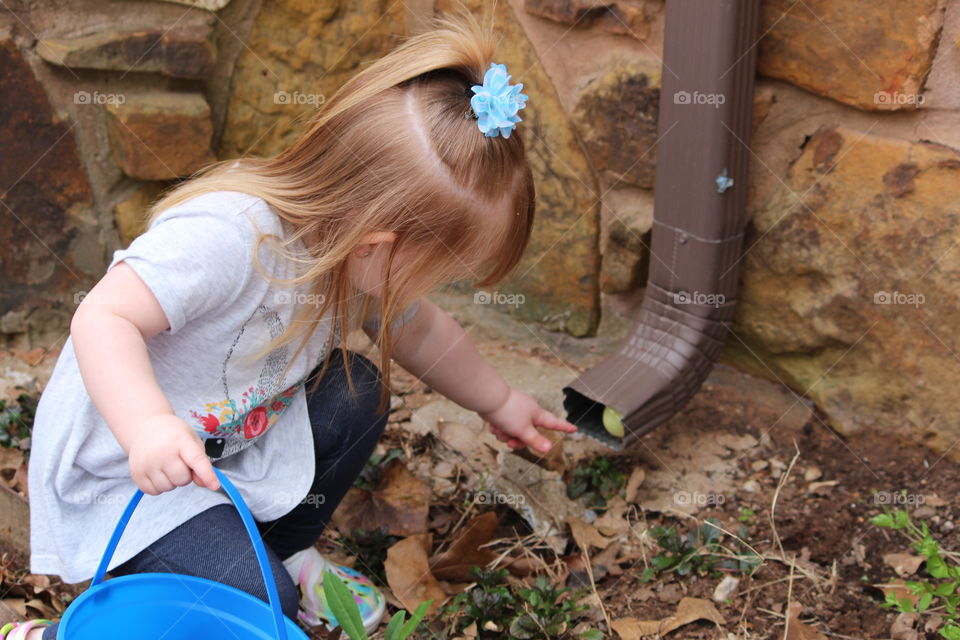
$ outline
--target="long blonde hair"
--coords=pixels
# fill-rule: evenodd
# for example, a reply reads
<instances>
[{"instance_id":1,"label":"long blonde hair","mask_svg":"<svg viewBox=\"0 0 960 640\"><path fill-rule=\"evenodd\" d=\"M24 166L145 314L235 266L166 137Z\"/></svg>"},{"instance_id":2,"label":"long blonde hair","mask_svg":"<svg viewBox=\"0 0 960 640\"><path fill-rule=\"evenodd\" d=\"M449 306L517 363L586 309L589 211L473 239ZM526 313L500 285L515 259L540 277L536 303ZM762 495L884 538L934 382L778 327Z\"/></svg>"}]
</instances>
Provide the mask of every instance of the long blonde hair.
<instances>
[{"instance_id":1,"label":"long blonde hair","mask_svg":"<svg viewBox=\"0 0 960 640\"><path fill-rule=\"evenodd\" d=\"M391 348L395 340L389 328L407 305L441 284L468 276L477 277L474 286L488 286L499 281L516 266L530 238L536 198L519 126L509 138L485 137L469 114L471 86L479 83L492 61L494 43L491 30L465 14L455 19L437 20L432 30L409 38L396 49L356 74L314 115L296 141L274 157L226 160L211 164L169 192L151 208L150 221L166 209L204 193L223 190L241 191L264 199L287 225L291 233L279 242L270 237L270 244L296 264L298 275L287 284L308 283L322 305L300 305L295 319L264 351L301 340L291 361L295 360L326 313L332 309L342 337L369 313L370 297L354 295L344 268L351 251L372 231L394 231L398 236L391 249L389 274L380 299L380 330L376 339L383 381L380 410L385 410L389 395ZM509 206L513 214L503 234L492 234L483 217ZM489 256L478 264L480 276L466 265L476 256ZM395 256L404 250L411 258L396 265ZM328 367L333 348L327 351L321 373ZM291 249L302 240L307 254ZM340 344L343 359L347 362L346 344Z\"/></svg>"}]
</instances>

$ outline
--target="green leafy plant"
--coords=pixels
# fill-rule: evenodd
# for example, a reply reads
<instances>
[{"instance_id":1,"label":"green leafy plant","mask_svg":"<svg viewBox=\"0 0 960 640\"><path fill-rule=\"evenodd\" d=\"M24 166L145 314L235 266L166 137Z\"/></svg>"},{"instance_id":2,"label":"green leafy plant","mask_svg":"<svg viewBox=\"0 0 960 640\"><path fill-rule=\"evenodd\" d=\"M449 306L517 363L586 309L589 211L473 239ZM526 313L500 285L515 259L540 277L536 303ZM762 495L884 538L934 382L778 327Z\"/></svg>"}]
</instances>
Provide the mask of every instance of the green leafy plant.
<instances>
[{"instance_id":1,"label":"green leafy plant","mask_svg":"<svg viewBox=\"0 0 960 640\"><path fill-rule=\"evenodd\" d=\"M508 637L518 640L566 640L574 638L589 640L600 640L603 636L597 629L588 629L573 635L573 626L588 606L576 604L585 591L554 587L544 576L538 576L532 588L513 589L506 581L507 569L489 570L471 566L470 575L475 584L472 588L455 596L451 603L444 608L444 615L454 618L456 631L461 631L474 622L482 637Z\"/></svg>"},{"instance_id":2,"label":"green leafy plant","mask_svg":"<svg viewBox=\"0 0 960 640\"><path fill-rule=\"evenodd\" d=\"M913 597L906 596L900 597L892 590L886 592L885 601L881 606L907 613L930 613L935 610L946 621L939 631L941 636L950 640L960 640L960 613L958 609L960 598L958 591L960 584L960 554L941 548L939 542L932 537L926 522L915 523L906 510L890 510L885 508L883 513L873 517L870 522L876 526L898 531L907 538L913 547L925 560L925 570L930 580L903 582Z\"/></svg>"},{"instance_id":3,"label":"green leafy plant","mask_svg":"<svg viewBox=\"0 0 960 640\"><path fill-rule=\"evenodd\" d=\"M21 448L21 445L31 434L38 399L26 393L20 393L15 403L9 403L0 399L0 446L15 448Z\"/></svg>"},{"instance_id":4,"label":"green leafy plant","mask_svg":"<svg viewBox=\"0 0 960 640\"><path fill-rule=\"evenodd\" d=\"M755 512L748 507L742 507L739 514L737 520L748 525L752 523L752 519L755 514Z\"/></svg>"},{"instance_id":5,"label":"green leafy plant","mask_svg":"<svg viewBox=\"0 0 960 640\"><path fill-rule=\"evenodd\" d=\"M488 622L499 624L513 616L517 602L506 580L508 571L504 569L494 571L472 566L468 575L475 583L474 587L456 595L444 609L445 614L457 618L456 629L460 631L475 621L478 629L483 629Z\"/></svg>"},{"instance_id":6,"label":"green leafy plant","mask_svg":"<svg viewBox=\"0 0 960 640\"><path fill-rule=\"evenodd\" d=\"M358 606L348 588L335 574L329 571L324 572L323 587L326 600L344 633L352 640L368 640L368 636L364 628ZM432 601L428 600L420 604L407 621L405 610L398 611L390 620L384 634L384 640L405 640L417 629L424 617Z\"/></svg>"},{"instance_id":7,"label":"green leafy plant","mask_svg":"<svg viewBox=\"0 0 960 640\"><path fill-rule=\"evenodd\" d=\"M614 467L608 458L601 456L592 459L588 465L580 466L574 470L571 482L567 487L567 494L570 499L583 498L588 506L602 508L606 506L607 500L617 494L623 487L626 481L626 475Z\"/></svg>"},{"instance_id":8,"label":"green leafy plant","mask_svg":"<svg viewBox=\"0 0 960 640\"><path fill-rule=\"evenodd\" d=\"M708 518L702 525L691 529L686 536L682 536L675 527L654 526L650 530L651 535L664 550L652 558L650 567L645 568L640 580L649 581L659 573L675 573L682 576L693 573L718 577L722 568L750 574L763 560L748 546L739 540L734 540L732 548L723 544L723 534L716 519ZM748 534L746 526L741 526L737 535L742 541Z\"/></svg>"},{"instance_id":9,"label":"green leafy plant","mask_svg":"<svg viewBox=\"0 0 960 640\"><path fill-rule=\"evenodd\" d=\"M354 528L349 535L341 539L341 544L350 554L357 557L357 561L371 577L375 577L382 583L386 583L385 569L384 565L388 549L401 538L388 534L386 525L381 525L378 529L368 530L361 528Z\"/></svg>"},{"instance_id":10,"label":"green leafy plant","mask_svg":"<svg viewBox=\"0 0 960 640\"><path fill-rule=\"evenodd\" d=\"M579 605L572 595L580 592L574 592L569 588L556 588L543 576L538 576L532 589L520 589L519 594L523 602L524 611L511 622L509 629L511 636L520 640L550 640L563 637L563 634L570 630L579 614L589 608L587 605ZM578 635L587 640L602 640L602 635L597 629L590 629Z\"/></svg>"}]
</instances>

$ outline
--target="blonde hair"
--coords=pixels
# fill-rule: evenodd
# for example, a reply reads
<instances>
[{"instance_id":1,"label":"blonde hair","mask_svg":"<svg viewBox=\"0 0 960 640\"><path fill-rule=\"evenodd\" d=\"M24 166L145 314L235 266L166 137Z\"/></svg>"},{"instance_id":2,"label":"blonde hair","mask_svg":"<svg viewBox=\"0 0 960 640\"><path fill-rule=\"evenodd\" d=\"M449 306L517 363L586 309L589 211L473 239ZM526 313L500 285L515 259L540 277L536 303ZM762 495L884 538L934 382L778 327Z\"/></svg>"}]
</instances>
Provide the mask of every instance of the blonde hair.
<instances>
[{"instance_id":1,"label":"blonde hair","mask_svg":"<svg viewBox=\"0 0 960 640\"><path fill-rule=\"evenodd\" d=\"M272 237L269 244L298 265L298 275L287 284L310 283L311 291L324 297L320 307L301 305L293 322L262 351L301 340L291 361L295 360L326 313L332 309L342 338L369 312L370 297L352 295L345 260L368 232L391 231L398 235L391 247L389 273L380 298L380 330L376 339L383 381L380 410L385 410L389 395L391 349L395 340L390 327L407 305L441 284L476 274L468 264L473 256L487 256L477 266L482 275L472 284L485 287L499 281L516 266L529 240L534 217L535 191L522 140L522 122L509 138L484 136L469 111L472 84L479 84L492 61L494 44L491 30L465 14L455 19L437 20L431 30L409 38L397 48L355 75L311 118L301 135L286 149L273 157L221 161L210 165L170 191L151 208L150 221L166 209L204 193L222 190L241 191L264 199L287 225L291 233L279 243ZM509 206L512 215L502 233L493 234L484 219ZM400 251L411 257L398 265L394 259ZM303 240L307 255L290 249ZM324 359L322 374L336 345L331 345ZM347 362L346 345L340 344L343 360Z\"/></svg>"}]
</instances>

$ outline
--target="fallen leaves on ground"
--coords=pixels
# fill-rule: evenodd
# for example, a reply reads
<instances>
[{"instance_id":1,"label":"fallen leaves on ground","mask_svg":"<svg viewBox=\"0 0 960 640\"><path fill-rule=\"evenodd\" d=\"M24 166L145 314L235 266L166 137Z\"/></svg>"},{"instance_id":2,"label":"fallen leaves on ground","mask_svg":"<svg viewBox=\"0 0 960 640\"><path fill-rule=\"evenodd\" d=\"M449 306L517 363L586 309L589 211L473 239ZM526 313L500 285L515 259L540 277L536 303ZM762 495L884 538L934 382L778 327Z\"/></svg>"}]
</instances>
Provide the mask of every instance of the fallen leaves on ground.
<instances>
[{"instance_id":1,"label":"fallen leaves on ground","mask_svg":"<svg viewBox=\"0 0 960 640\"><path fill-rule=\"evenodd\" d=\"M432 534L419 534L404 538L389 548L384 564L387 581L392 593L405 609L412 613L423 601L432 600L427 612L428 616L436 612L448 597L429 567L428 555L432 541Z\"/></svg>"},{"instance_id":2,"label":"fallen leaves on ground","mask_svg":"<svg viewBox=\"0 0 960 640\"><path fill-rule=\"evenodd\" d=\"M718 625L723 625L725 620L713 604L705 599L686 597L679 602L676 613L661 620L649 621L641 621L634 618L623 618L612 621L611 625L622 640L638 640L644 636L665 635L685 625L697 620L703 619L711 621Z\"/></svg>"},{"instance_id":3,"label":"fallen leaves on ground","mask_svg":"<svg viewBox=\"0 0 960 640\"><path fill-rule=\"evenodd\" d=\"M883 555L883 560L886 564L894 569L898 576L903 577L914 574L924 561L924 557L906 553L892 553Z\"/></svg>"},{"instance_id":4,"label":"fallen leaves on ground","mask_svg":"<svg viewBox=\"0 0 960 640\"><path fill-rule=\"evenodd\" d=\"M349 535L355 527L371 531L386 525L388 534L406 536L426 532L430 498L430 488L410 472L401 460L395 458L386 464L374 491L352 486L333 515L332 524L345 535Z\"/></svg>"},{"instance_id":5,"label":"fallen leaves on ground","mask_svg":"<svg viewBox=\"0 0 960 640\"><path fill-rule=\"evenodd\" d=\"M804 623L798 619L803 607L799 602L793 601L788 604L786 622L787 627L785 636L785 640L829 640L815 628Z\"/></svg>"},{"instance_id":6,"label":"fallen leaves on ground","mask_svg":"<svg viewBox=\"0 0 960 640\"><path fill-rule=\"evenodd\" d=\"M459 534L447 550L434 556L429 562L430 568L435 577L446 580L465 581L470 580L469 571L473 565L483 568L498 555L489 549L480 547L490 541L498 524L498 519L495 512L488 512L477 516L468 521Z\"/></svg>"}]
</instances>

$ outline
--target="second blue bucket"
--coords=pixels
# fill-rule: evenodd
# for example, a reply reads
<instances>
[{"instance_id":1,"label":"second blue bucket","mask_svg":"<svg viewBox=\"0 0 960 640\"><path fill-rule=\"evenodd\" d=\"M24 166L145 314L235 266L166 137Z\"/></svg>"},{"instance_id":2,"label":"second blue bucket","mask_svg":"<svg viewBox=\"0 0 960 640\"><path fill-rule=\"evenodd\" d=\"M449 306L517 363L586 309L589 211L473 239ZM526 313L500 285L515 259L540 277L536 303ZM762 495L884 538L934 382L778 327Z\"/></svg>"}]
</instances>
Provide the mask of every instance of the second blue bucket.
<instances>
[{"instance_id":1,"label":"second blue bucket","mask_svg":"<svg viewBox=\"0 0 960 640\"><path fill-rule=\"evenodd\" d=\"M69 605L60 622L57 631L57 640L233 640L309 640L296 623L283 615L277 590L266 551L252 515L235 487L219 469L214 468L221 484L240 514L256 554L269 598L269 604L250 594L212 580L173 573L144 573L121 576L104 581L106 569L132 513L144 494L138 489L129 502L112 535L90 587Z\"/></svg>"}]
</instances>

